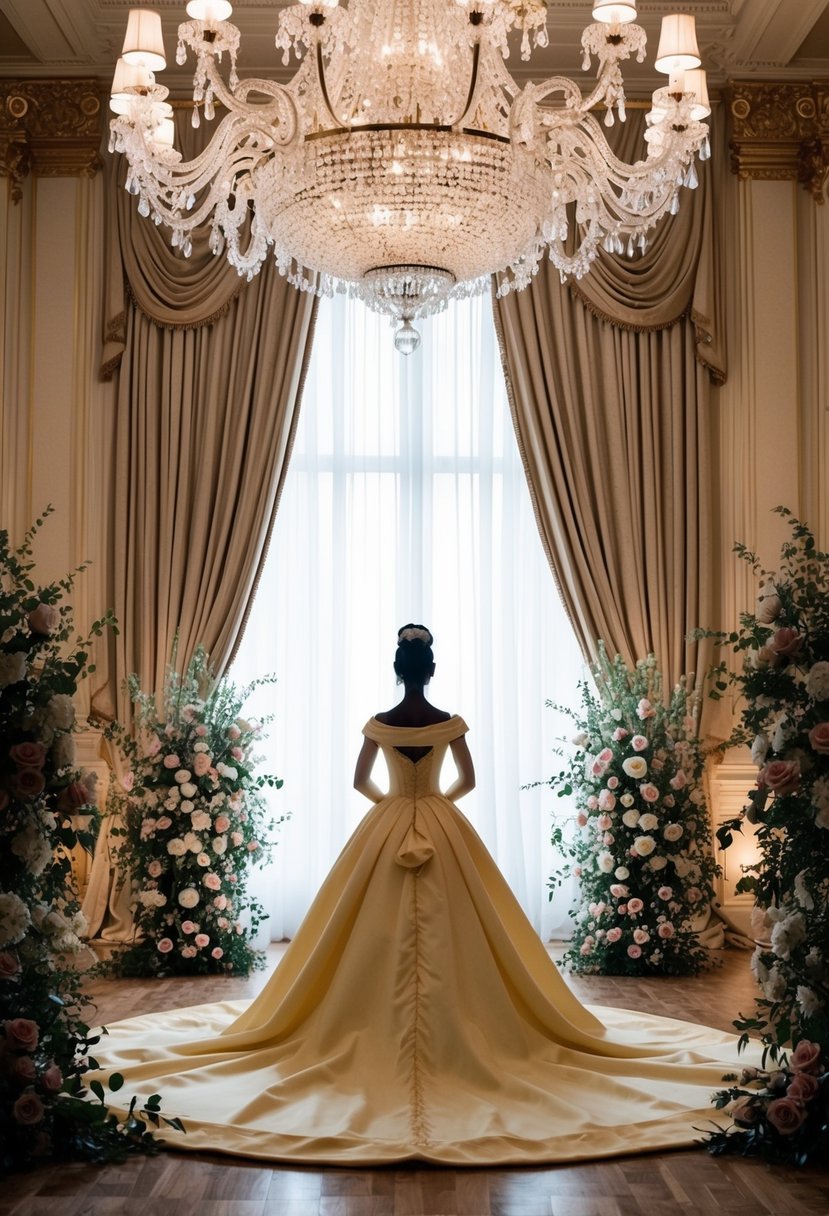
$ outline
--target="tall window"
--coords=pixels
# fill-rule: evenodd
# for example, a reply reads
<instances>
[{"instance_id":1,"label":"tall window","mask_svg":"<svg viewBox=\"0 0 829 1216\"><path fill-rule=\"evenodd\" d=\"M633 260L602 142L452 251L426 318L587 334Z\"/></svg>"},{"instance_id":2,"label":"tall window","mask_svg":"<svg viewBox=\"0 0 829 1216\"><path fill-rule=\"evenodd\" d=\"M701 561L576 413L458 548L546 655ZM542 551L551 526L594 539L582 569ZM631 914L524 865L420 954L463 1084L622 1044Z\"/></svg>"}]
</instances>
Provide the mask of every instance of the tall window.
<instances>
[{"instance_id":1,"label":"tall window","mask_svg":"<svg viewBox=\"0 0 829 1216\"><path fill-rule=\"evenodd\" d=\"M574 698L582 662L540 543L510 416L488 298L460 302L422 325L422 348L407 359L394 350L390 325L358 303L339 298L322 301L297 436L265 569L233 674L240 681L273 670L279 679L257 702L257 712L274 714L267 745L268 767L285 779L273 809L292 816L281 830L276 862L256 883L271 914L271 937L291 936L332 862L369 804L350 787L363 726L372 713L389 708L399 697L392 666L398 627L410 621L427 623L435 635L436 674L427 695L435 704L466 718L479 787L461 802L536 927L546 938L562 930L562 911L548 902L546 882L552 863L548 829L554 801L549 789L522 790L522 786L547 776L558 762L552 753L567 724L544 704Z\"/></svg>"}]
</instances>

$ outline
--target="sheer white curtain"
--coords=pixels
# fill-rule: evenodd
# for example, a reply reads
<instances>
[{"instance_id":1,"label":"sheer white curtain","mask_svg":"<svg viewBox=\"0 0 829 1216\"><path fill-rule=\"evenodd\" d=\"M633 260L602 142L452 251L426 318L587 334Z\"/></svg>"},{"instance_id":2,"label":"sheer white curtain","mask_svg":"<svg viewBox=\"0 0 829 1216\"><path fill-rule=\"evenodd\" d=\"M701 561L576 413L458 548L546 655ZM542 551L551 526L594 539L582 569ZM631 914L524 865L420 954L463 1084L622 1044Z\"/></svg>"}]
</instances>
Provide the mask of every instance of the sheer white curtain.
<instances>
[{"instance_id":1,"label":"sheer white curtain","mask_svg":"<svg viewBox=\"0 0 829 1216\"><path fill-rule=\"evenodd\" d=\"M434 703L466 718L479 787L461 803L544 938L566 933L566 900L548 901L546 881L553 863L549 841L550 815L563 808L548 789L522 790L521 786L549 775L559 763L552 752L567 725L544 702L572 700L584 668L542 550L513 433L488 297L458 303L422 326L422 347L406 359L394 350L389 324L358 303L339 297L321 304L296 441L265 569L233 673L240 682L272 670L279 678L256 702L255 711L275 714L266 746L266 764L285 781L273 808L292 817L282 828L275 861L255 882L270 915L270 937L291 937L335 857L369 804L350 787L363 724L372 713L388 708L399 698L392 666L398 626L410 621L427 623L435 635L436 673L428 695Z\"/></svg>"}]
</instances>

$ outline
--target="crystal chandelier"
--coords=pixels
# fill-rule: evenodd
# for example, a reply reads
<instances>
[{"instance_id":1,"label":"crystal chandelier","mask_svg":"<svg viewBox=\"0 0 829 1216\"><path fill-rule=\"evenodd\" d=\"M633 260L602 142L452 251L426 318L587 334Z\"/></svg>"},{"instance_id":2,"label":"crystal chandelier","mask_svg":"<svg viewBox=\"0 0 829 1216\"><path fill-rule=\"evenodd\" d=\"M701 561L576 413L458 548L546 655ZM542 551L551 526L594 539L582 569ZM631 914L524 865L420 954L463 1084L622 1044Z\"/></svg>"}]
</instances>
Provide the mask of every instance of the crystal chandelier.
<instances>
[{"instance_id":1,"label":"crystal chandelier","mask_svg":"<svg viewBox=\"0 0 829 1216\"><path fill-rule=\"evenodd\" d=\"M648 232L664 213L677 211L680 186L696 186L694 156L707 157L708 98L691 15L665 16L655 65L669 80L652 95L644 159L627 165L612 153L593 111L604 109L604 126L626 118L621 61L644 58L646 40L633 4L598 0L582 37L584 71L597 61L597 81L588 95L564 76L519 87L507 70L508 34L520 32L522 59L529 59L531 44L548 45L544 0L349 0L347 11L334 0L309 0L280 11L275 42L288 65L292 52L300 63L290 83L238 78L235 65L240 38L227 0L191 0L178 34L177 63L195 53L193 125L221 114L205 151L186 163L174 146L172 108L154 74L165 66L160 17L153 9L132 9L112 89L111 147L129 160L126 187L137 199L140 213L172 229L172 243L188 256L193 229L210 220L210 247L251 279L272 247L279 270L298 288L324 294L343 289L399 323L394 343L407 354L420 341L411 321L485 288L493 272L502 272L500 294L525 288L547 255L564 277L585 275L600 247L632 256L646 248Z\"/></svg>"}]
</instances>

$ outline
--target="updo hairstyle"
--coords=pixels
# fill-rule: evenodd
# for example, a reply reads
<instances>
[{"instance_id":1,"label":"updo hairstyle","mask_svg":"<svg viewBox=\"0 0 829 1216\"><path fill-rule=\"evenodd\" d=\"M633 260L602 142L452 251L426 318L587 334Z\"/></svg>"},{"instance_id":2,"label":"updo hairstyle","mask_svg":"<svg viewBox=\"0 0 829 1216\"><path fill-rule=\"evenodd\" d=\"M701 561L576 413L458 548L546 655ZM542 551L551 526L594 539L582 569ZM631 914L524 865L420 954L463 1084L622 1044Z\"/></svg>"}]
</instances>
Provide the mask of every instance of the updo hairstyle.
<instances>
[{"instance_id":1,"label":"updo hairstyle","mask_svg":"<svg viewBox=\"0 0 829 1216\"><path fill-rule=\"evenodd\" d=\"M398 630L398 644L395 656L394 667L398 683L418 684L423 685L428 682L434 662L432 647L433 637L430 631L423 625L409 623Z\"/></svg>"}]
</instances>

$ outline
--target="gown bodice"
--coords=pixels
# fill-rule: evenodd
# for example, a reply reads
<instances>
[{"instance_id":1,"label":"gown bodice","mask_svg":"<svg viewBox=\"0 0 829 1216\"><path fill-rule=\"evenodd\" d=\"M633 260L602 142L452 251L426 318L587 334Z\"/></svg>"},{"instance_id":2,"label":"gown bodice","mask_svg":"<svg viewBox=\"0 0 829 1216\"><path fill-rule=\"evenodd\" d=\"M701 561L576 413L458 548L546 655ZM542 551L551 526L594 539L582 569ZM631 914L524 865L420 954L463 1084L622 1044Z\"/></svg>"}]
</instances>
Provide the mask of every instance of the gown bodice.
<instances>
[{"instance_id":1,"label":"gown bodice","mask_svg":"<svg viewBox=\"0 0 829 1216\"><path fill-rule=\"evenodd\" d=\"M389 795L415 800L431 796L440 796L440 775L446 751L451 742L465 734L468 728L463 719L456 714L445 721L421 727L408 727L392 726L371 718L362 733L380 746L387 764L390 784ZM432 749L415 762L399 751L400 747L428 747Z\"/></svg>"}]
</instances>

